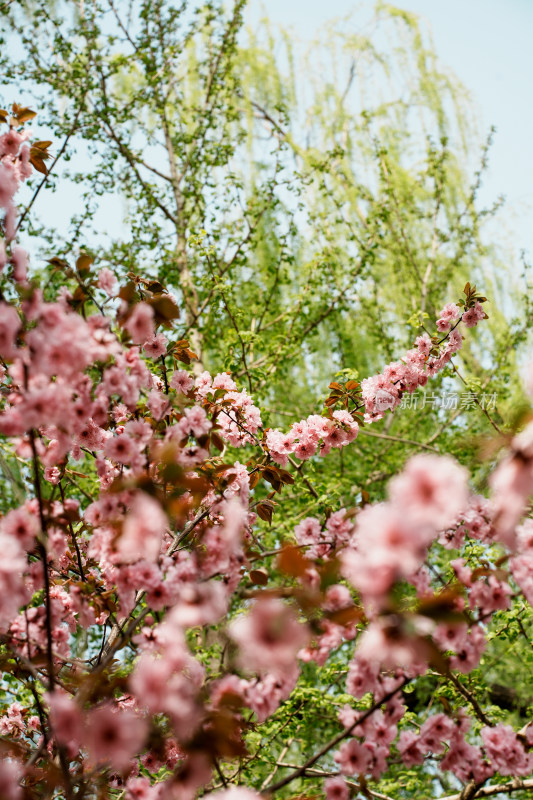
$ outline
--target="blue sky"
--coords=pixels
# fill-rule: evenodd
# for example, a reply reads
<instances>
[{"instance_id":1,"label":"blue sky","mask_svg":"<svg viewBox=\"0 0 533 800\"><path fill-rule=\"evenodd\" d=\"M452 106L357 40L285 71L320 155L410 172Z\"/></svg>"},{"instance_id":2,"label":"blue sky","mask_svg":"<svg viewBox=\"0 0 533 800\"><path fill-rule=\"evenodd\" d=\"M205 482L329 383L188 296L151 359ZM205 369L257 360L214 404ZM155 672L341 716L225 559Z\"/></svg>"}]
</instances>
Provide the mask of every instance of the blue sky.
<instances>
[{"instance_id":1,"label":"blue sky","mask_svg":"<svg viewBox=\"0 0 533 800\"><path fill-rule=\"evenodd\" d=\"M490 167L482 197L488 203L502 193L506 198L506 221L509 229L501 235L517 250L524 248L533 256L533 0L397 0L392 4L421 15L429 25L437 53L444 64L451 69L470 92L482 132L495 125L497 133L490 157ZM257 19L262 9L274 23L290 28L295 38L310 42L324 23L335 17L342 17L359 8L367 9L375 4L372 0L355 3L350 0L251 0L250 20Z\"/></svg>"},{"instance_id":2,"label":"blue sky","mask_svg":"<svg viewBox=\"0 0 533 800\"><path fill-rule=\"evenodd\" d=\"M420 15L430 28L436 51L443 64L454 73L468 90L479 121L479 131L483 136L493 124L497 131L490 157L490 165L481 196L482 202L489 206L502 193L506 199L505 211L490 232L491 239L502 244L506 250L512 248L515 254L524 249L532 262L533 255L533 0L396 0L392 4ZM309 45L327 21L361 10L366 18L374 6L373 0L249 0L248 20L252 25L266 14L273 23L289 29L293 38ZM104 225L116 230L121 224L118 218L120 209L113 200L110 205L102 202ZM50 221L64 226L64 207L51 206L46 209ZM68 206L71 189L63 183L63 197ZM39 215L48 199L45 191L37 208ZM79 193L76 187L73 198Z\"/></svg>"}]
</instances>

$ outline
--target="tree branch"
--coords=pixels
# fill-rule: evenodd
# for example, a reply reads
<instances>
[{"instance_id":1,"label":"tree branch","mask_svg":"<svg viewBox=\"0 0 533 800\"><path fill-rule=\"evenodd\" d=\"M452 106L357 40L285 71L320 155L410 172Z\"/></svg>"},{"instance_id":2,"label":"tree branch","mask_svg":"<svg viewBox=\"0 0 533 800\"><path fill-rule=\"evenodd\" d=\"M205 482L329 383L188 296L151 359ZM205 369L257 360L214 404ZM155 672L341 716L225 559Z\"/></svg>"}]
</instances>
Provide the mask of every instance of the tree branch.
<instances>
[{"instance_id":1,"label":"tree branch","mask_svg":"<svg viewBox=\"0 0 533 800\"><path fill-rule=\"evenodd\" d=\"M338 734L326 743L322 748L299 767L287 776L268 788L264 790L266 794L271 794L287 785L297 778L304 776L309 767L311 767L334 747L344 740L352 735L354 729L365 721L375 711L390 700L409 683L411 679L407 678L397 687L386 694L378 701L374 702L371 708L366 711L356 720L352 726Z\"/></svg>"}]
</instances>

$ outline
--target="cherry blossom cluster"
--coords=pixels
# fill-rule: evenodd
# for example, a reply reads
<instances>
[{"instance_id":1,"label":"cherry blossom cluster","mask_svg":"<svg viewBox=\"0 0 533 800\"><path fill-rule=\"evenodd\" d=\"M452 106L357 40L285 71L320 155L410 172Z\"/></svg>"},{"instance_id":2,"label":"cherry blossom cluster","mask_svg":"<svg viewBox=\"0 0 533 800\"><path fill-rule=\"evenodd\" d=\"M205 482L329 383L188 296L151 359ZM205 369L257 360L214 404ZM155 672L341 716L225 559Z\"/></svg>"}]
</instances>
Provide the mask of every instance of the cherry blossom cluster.
<instances>
[{"instance_id":1,"label":"cherry blossom cluster","mask_svg":"<svg viewBox=\"0 0 533 800\"><path fill-rule=\"evenodd\" d=\"M461 322L467 327L474 327L487 316L479 300L474 300L474 305L463 312L457 304L449 303L444 306L437 321L437 331L446 332L440 341L436 336L431 337L427 332L416 338L415 345L399 361L388 364L383 372L362 381L362 393L365 409L365 421L370 422L381 419L387 410L393 411L399 406L405 392L411 394L427 384L428 378L433 377L445 368L452 358L462 347L463 337L458 327Z\"/></svg>"},{"instance_id":2,"label":"cherry blossom cluster","mask_svg":"<svg viewBox=\"0 0 533 800\"><path fill-rule=\"evenodd\" d=\"M276 429L269 429L266 435L266 441L272 460L285 467L291 454L304 461L316 455L326 456L334 448L341 448L349 444L357 437L359 429L358 416L368 423L382 419L387 410L393 411L399 407L406 392L411 394L444 369L451 359L462 347L463 337L458 327L461 322L467 327L474 327L487 316L481 303L487 298L479 298L475 291L466 290L468 307L461 312L459 305L451 303L444 305L436 324L438 331L446 334L440 339L425 332L417 338L413 347L398 361L392 362L386 366L382 373L363 379L361 386L361 399L349 412L348 408L333 410L329 416L312 415L294 424L286 434Z\"/></svg>"},{"instance_id":3,"label":"cherry blossom cluster","mask_svg":"<svg viewBox=\"0 0 533 800\"><path fill-rule=\"evenodd\" d=\"M263 427L259 408L227 373L194 375L185 368L193 357L185 340L175 338L176 300L157 283L140 280L122 287L108 266L93 274L83 257L69 274L78 286L51 298L31 280L26 252L14 244L16 225L15 192L32 171L29 138L14 115L0 141L0 206L4 212L1 268L11 265L0 304L1 432L7 453L19 464L26 497L0 518L0 634L3 659L30 699L6 703L0 716L0 738L7 756L0 765L0 796L12 800L41 796L46 781L69 799L75 787L95 786L130 800L192 800L200 792L217 800L252 800L260 794L227 780L222 767L246 754L246 737L289 700L305 664L324 666L333 654L350 652L345 683L352 702L342 705L338 734L315 760L329 753L338 772L324 782L327 799L348 800L347 775L376 781L399 759L407 768L432 758L463 782L485 783L496 773L521 777L532 772L532 734L519 735L506 724L474 724L461 710L433 713L417 728L405 725L404 687L431 668L443 675L469 673L480 663L492 615L510 607L514 592L533 601L533 522L523 518L533 489L532 423L515 436L491 476L491 498L470 494L468 471L449 456L415 455L389 483L385 501L303 518L271 554L261 544L259 473L283 499L282 484L296 479L279 468L346 446L356 438L361 418L372 423L443 368L463 344L458 324L473 328L485 316L481 299L467 283L464 305L446 304L436 321L441 338L424 333L403 357L357 387L339 387L325 412L294 423L287 434ZM457 551L440 583L431 570L431 547ZM483 570L468 561L465 545L474 539L488 550ZM265 788L272 793L292 781L290 774ZM231 455L231 448L246 448L246 465Z\"/></svg>"}]
</instances>

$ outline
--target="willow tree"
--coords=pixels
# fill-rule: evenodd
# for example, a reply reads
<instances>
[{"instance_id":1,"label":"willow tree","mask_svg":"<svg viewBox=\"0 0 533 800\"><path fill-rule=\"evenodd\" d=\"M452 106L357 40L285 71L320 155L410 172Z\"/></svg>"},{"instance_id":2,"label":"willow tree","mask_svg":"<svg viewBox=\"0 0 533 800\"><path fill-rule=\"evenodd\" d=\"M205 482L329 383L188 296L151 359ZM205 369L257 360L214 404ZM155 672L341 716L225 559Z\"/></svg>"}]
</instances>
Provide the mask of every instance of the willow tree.
<instances>
[{"instance_id":1,"label":"willow tree","mask_svg":"<svg viewBox=\"0 0 533 800\"><path fill-rule=\"evenodd\" d=\"M386 6L377 7L368 35L355 33L357 19L332 26L306 57L300 55L295 79L294 54L287 38L280 39L266 26L255 32L243 30L244 1L226 11L221 3L132 3L50 4L36 2L8 5L3 24L12 44L4 50L3 68L9 80L21 82L47 114L54 137L65 136L55 173L69 154L77 153L71 177L83 201L70 221L69 247L93 248L99 260L118 259L126 273L147 263L159 277L171 282L183 299L187 326L206 365L220 365L220 342L230 339L235 353L231 367L244 371L254 386L279 370L280 354L291 353L290 371L304 363L295 356L309 335L328 332L324 356L329 363L333 331L338 328L335 355L341 368L355 365L342 340L357 334L346 318L369 310L382 347L390 349L386 327L432 312L451 282L459 283L487 261L479 230L486 212L475 207L481 171L469 178L466 166L479 155L468 151L472 138L464 94L439 65L414 16ZM108 230L94 234L89 226L107 194ZM110 203L125 202L125 224L117 236L121 212ZM68 252L55 238L52 255ZM202 230L206 232L202 249L195 243Z\"/></svg>"}]
</instances>

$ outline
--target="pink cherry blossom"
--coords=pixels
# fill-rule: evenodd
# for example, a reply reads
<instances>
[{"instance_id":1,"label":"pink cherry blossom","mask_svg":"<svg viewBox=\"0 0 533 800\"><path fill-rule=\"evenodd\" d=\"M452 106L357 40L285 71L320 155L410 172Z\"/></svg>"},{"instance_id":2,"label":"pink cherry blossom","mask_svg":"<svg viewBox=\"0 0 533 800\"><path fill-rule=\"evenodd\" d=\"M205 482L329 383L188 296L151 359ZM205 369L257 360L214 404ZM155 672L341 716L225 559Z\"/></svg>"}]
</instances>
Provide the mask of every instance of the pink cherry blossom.
<instances>
[{"instance_id":1,"label":"pink cherry blossom","mask_svg":"<svg viewBox=\"0 0 533 800\"><path fill-rule=\"evenodd\" d=\"M105 454L108 458L121 464L130 464L138 451L136 449L134 443L130 437L124 433L118 436L107 439L104 450Z\"/></svg>"},{"instance_id":2,"label":"pink cherry blossom","mask_svg":"<svg viewBox=\"0 0 533 800\"><path fill-rule=\"evenodd\" d=\"M0 302L0 355L7 360L11 360L15 354L15 342L17 334L21 327L20 319L14 307L10 306L3 302Z\"/></svg>"},{"instance_id":3,"label":"pink cherry blossom","mask_svg":"<svg viewBox=\"0 0 533 800\"><path fill-rule=\"evenodd\" d=\"M143 349L146 355L151 358L156 359L162 356L166 353L168 341L164 334L161 333L149 338L143 343Z\"/></svg>"},{"instance_id":4,"label":"pink cherry blossom","mask_svg":"<svg viewBox=\"0 0 533 800\"><path fill-rule=\"evenodd\" d=\"M35 542L35 538L38 534L40 529L40 525L36 515L31 513L23 506L7 513L0 523L0 529L5 535L14 537L24 549L32 549Z\"/></svg>"},{"instance_id":5,"label":"pink cherry blossom","mask_svg":"<svg viewBox=\"0 0 533 800\"><path fill-rule=\"evenodd\" d=\"M211 423L207 418L205 410L198 406L185 409L184 415L178 424L178 427L183 436L192 435L196 437L200 437L208 432L211 427Z\"/></svg>"},{"instance_id":6,"label":"pink cherry blossom","mask_svg":"<svg viewBox=\"0 0 533 800\"><path fill-rule=\"evenodd\" d=\"M453 736L455 729L454 721L442 713L437 713L427 719L421 727L419 733L421 748L426 749L433 754L441 754L445 748L445 743Z\"/></svg>"},{"instance_id":7,"label":"pink cherry blossom","mask_svg":"<svg viewBox=\"0 0 533 800\"><path fill-rule=\"evenodd\" d=\"M16 246L12 248L11 255L11 259L13 266L13 278L18 283L24 283L27 277L28 261L28 254L23 248Z\"/></svg>"},{"instance_id":8,"label":"pink cherry blossom","mask_svg":"<svg viewBox=\"0 0 533 800\"><path fill-rule=\"evenodd\" d=\"M354 538L354 546L347 547L341 554L342 573L366 598L381 599L397 580L413 573L419 567L430 539L431 530L412 521L393 506L389 504L382 503L364 508L357 517Z\"/></svg>"},{"instance_id":9,"label":"pink cherry blossom","mask_svg":"<svg viewBox=\"0 0 533 800\"><path fill-rule=\"evenodd\" d=\"M184 584L179 591L176 604L169 616L169 620L184 628L202 626L214 623L224 614L227 608L227 599L224 585L219 581L213 580L206 583L196 585L189 583Z\"/></svg>"},{"instance_id":10,"label":"pink cherry blossom","mask_svg":"<svg viewBox=\"0 0 533 800\"><path fill-rule=\"evenodd\" d=\"M192 389L194 384L193 380L185 370L175 370L171 378L170 383L172 388L183 394L188 394Z\"/></svg>"},{"instance_id":11,"label":"pink cherry blossom","mask_svg":"<svg viewBox=\"0 0 533 800\"><path fill-rule=\"evenodd\" d=\"M527 552L520 555L510 560L510 565L512 576L526 597L528 603L533 604L533 550L531 553Z\"/></svg>"},{"instance_id":12,"label":"pink cherry blossom","mask_svg":"<svg viewBox=\"0 0 533 800\"><path fill-rule=\"evenodd\" d=\"M91 762L95 764L109 764L114 768L120 770L126 769L134 755L138 753L144 742L147 730L145 721L130 710L118 711L109 704L105 704L90 710L87 715L87 721L83 731L84 744L87 748Z\"/></svg>"},{"instance_id":13,"label":"pink cherry blossom","mask_svg":"<svg viewBox=\"0 0 533 800\"><path fill-rule=\"evenodd\" d=\"M113 272L109 268L105 267L100 270L98 274L98 286L109 296L113 296L115 287L117 283L117 279Z\"/></svg>"},{"instance_id":14,"label":"pink cherry blossom","mask_svg":"<svg viewBox=\"0 0 533 800\"><path fill-rule=\"evenodd\" d=\"M338 729L329 752L342 771L325 781L326 800L348 800L352 783L344 774L379 780L389 765L420 766L430 757L462 781L484 782L494 771L519 777L532 768L525 741L504 724L481 729L482 748L466 741L470 718L460 710L412 713L413 729L397 725L407 712L401 693L404 682L425 674L442 649L452 670L467 673L478 664L491 629L491 614L507 609L517 584L527 598L533 594L533 536L527 524L515 531L533 490L533 423L513 438L491 481L492 500L469 496L466 471L449 457L415 456L389 484L388 500L381 502L381 487L368 484L373 505L353 508L333 506L337 491L322 493L285 516L283 504L298 496L301 478L292 458L315 461L351 444L358 435L360 414L369 423L401 410L402 400L443 370L462 345L457 304L445 304L436 325L445 336L420 335L410 349L361 382L349 402L328 404L281 430L264 428L257 402L230 374L176 370L176 341L183 332L168 319L164 333L156 333L156 316L141 276L127 300L115 297L118 280L110 268L86 277L95 294L80 298L70 271L57 291L47 282L44 290L27 283L28 255L15 240L17 213L12 196L31 172L28 133L12 130L0 137L0 206L4 207L0 268L5 285L0 304L0 377L3 400L0 423L8 467L17 466L0 521L0 635L14 683L5 683L11 694L23 680L22 702L6 700L0 722L6 757L0 767L0 796L16 800L42 780L51 795L64 792L78 794L81 784L123 795L126 800L191 800L203 793L218 800L260 800L255 790L231 783L237 774L228 763L256 727L264 744L265 723L292 695L302 674L335 674L324 683L325 698L335 702L338 657L347 664L346 689L355 701L341 700L330 721ZM258 468L288 465L296 485L277 493L273 527L256 525L265 486L252 482ZM292 527L300 555L293 574L274 558L290 539ZM443 594L452 616L434 616L432 601L441 601L440 581L452 588ZM480 302L462 316L466 329L486 317ZM459 550L458 558L428 550L436 539ZM496 540L512 551L495 562L492 547ZM247 447L241 463L231 455L234 447ZM362 481L356 468L354 496L361 496ZM322 471L311 464L308 488ZM17 491L27 491L27 500L12 502ZM269 383L261 386L261 402L269 397Z\"/></svg>"},{"instance_id":15,"label":"pink cherry blossom","mask_svg":"<svg viewBox=\"0 0 533 800\"><path fill-rule=\"evenodd\" d=\"M149 561L155 561L159 554L163 535L168 525L167 519L158 502L145 493L137 492L132 500L129 511L124 521L122 532L117 543L117 552L122 561L127 562L143 558Z\"/></svg>"},{"instance_id":16,"label":"pink cherry blossom","mask_svg":"<svg viewBox=\"0 0 533 800\"><path fill-rule=\"evenodd\" d=\"M23 141L22 135L14 129L11 129L0 137L0 151L2 155L15 156L18 154L20 146Z\"/></svg>"},{"instance_id":17,"label":"pink cherry blossom","mask_svg":"<svg viewBox=\"0 0 533 800\"><path fill-rule=\"evenodd\" d=\"M231 786L225 789L204 796L210 800L260 800L261 796L255 792L243 786Z\"/></svg>"},{"instance_id":18,"label":"pink cherry blossom","mask_svg":"<svg viewBox=\"0 0 533 800\"><path fill-rule=\"evenodd\" d=\"M459 318L461 311L457 304L447 303L441 311L437 320L437 329L442 332L447 331L454 320Z\"/></svg>"},{"instance_id":19,"label":"pink cherry blossom","mask_svg":"<svg viewBox=\"0 0 533 800\"><path fill-rule=\"evenodd\" d=\"M0 796L5 800L22 800L23 792L20 782L23 776L23 768L21 763L11 758L4 758L0 763Z\"/></svg>"},{"instance_id":20,"label":"pink cherry blossom","mask_svg":"<svg viewBox=\"0 0 533 800\"><path fill-rule=\"evenodd\" d=\"M298 620L293 610L281 601L276 599L263 599L256 602L249 613L233 620L229 628L230 635L240 648L239 659L244 668L259 672L283 672L291 669L296 654L307 642L309 634L305 625Z\"/></svg>"},{"instance_id":21,"label":"pink cherry blossom","mask_svg":"<svg viewBox=\"0 0 533 800\"><path fill-rule=\"evenodd\" d=\"M400 735L397 746L403 762L406 766L421 765L424 760L424 754L423 743L415 732L411 730L403 730Z\"/></svg>"},{"instance_id":22,"label":"pink cherry blossom","mask_svg":"<svg viewBox=\"0 0 533 800\"><path fill-rule=\"evenodd\" d=\"M250 707L255 714L259 723L263 722L274 713L283 701L287 699L296 685L299 675L299 669L293 664L292 669L286 672L280 672L265 674L247 681L242 681L241 685L246 705Z\"/></svg>"},{"instance_id":23,"label":"pink cherry blossom","mask_svg":"<svg viewBox=\"0 0 533 800\"><path fill-rule=\"evenodd\" d=\"M473 781L477 783L482 783L493 774L493 770L489 764L484 761L482 752L480 748L474 745L467 743L462 735L456 735L453 739L450 747L440 764L441 769L452 771L457 778L466 783Z\"/></svg>"},{"instance_id":24,"label":"pink cherry blossom","mask_svg":"<svg viewBox=\"0 0 533 800\"><path fill-rule=\"evenodd\" d=\"M334 760L339 764L341 772L345 775L363 775L366 773L370 763L371 757L369 750L355 739L351 739L343 743L334 755Z\"/></svg>"},{"instance_id":25,"label":"pink cherry blossom","mask_svg":"<svg viewBox=\"0 0 533 800\"><path fill-rule=\"evenodd\" d=\"M146 777L134 777L127 780L125 791L125 800L156 800L159 793L157 785L151 787L150 779Z\"/></svg>"},{"instance_id":26,"label":"pink cherry blossom","mask_svg":"<svg viewBox=\"0 0 533 800\"><path fill-rule=\"evenodd\" d=\"M336 777L327 778L324 783L324 787L326 795L326 800L349 800L350 794L350 789L343 777L340 776Z\"/></svg>"},{"instance_id":27,"label":"pink cherry blossom","mask_svg":"<svg viewBox=\"0 0 533 800\"><path fill-rule=\"evenodd\" d=\"M81 710L74 699L65 694L56 691L48 694L48 703L50 710L49 718L55 738L61 744L69 747L70 751L77 752L83 737L83 720Z\"/></svg>"},{"instance_id":28,"label":"pink cherry blossom","mask_svg":"<svg viewBox=\"0 0 533 800\"><path fill-rule=\"evenodd\" d=\"M133 310L126 322L125 326L131 337L134 344L142 344L153 337L155 334L153 325L154 313L150 305L144 302L140 302L135 305Z\"/></svg>"},{"instance_id":29,"label":"pink cherry blossom","mask_svg":"<svg viewBox=\"0 0 533 800\"><path fill-rule=\"evenodd\" d=\"M346 683L347 691L357 699L360 699L369 692L375 693L379 685L378 677L379 675L379 662L374 660L368 660L357 653L355 657L350 664L347 676Z\"/></svg>"},{"instance_id":30,"label":"pink cherry blossom","mask_svg":"<svg viewBox=\"0 0 533 800\"><path fill-rule=\"evenodd\" d=\"M489 575L486 580L479 580L475 582L470 592L469 600L472 608L478 608L481 614L485 617L491 614L497 610L503 610L509 608L510 602L511 589L507 583L500 581L493 575Z\"/></svg>"},{"instance_id":31,"label":"pink cherry blossom","mask_svg":"<svg viewBox=\"0 0 533 800\"><path fill-rule=\"evenodd\" d=\"M525 751L523 743L519 741L514 730L508 725L500 724L493 727L485 727L481 729L481 735L485 748L493 766L502 775L525 776L530 773L533 767L533 757Z\"/></svg>"},{"instance_id":32,"label":"pink cherry blossom","mask_svg":"<svg viewBox=\"0 0 533 800\"><path fill-rule=\"evenodd\" d=\"M476 326L480 320L484 319L485 313L481 304L477 300L474 305L464 313L462 317L462 321L466 327L470 328Z\"/></svg>"},{"instance_id":33,"label":"pink cherry blossom","mask_svg":"<svg viewBox=\"0 0 533 800\"><path fill-rule=\"evenodd\" d=\"M4 164L0 164L0 207L7 210L17 189L17 180L13 169Z\"/></svg>"},{"instance_id":34,"label":"pink cherry blossom","mask_svg":"<svg viewBox=\"0 0 533 800\"><path fill-rule=\"evenodd\" d=\"M445 528L453 521L456 515L466 507L468 500L467 471L449 457L421 454L414 457L408 461L401 474L393 478L389 484L389 494L392 502L404 511L416 522L429 525L435 529Z\"/></svg>"},{"instance_id":35,"label":"pink cherry blossom","mask_svg":"<svg viewBox=\"0 0 533 800\"><path fill-rule=\"evenodd\" d=\"M433 347L433 344L431 339L427 333L424 333L423 335L416 338L415 343L418 353L425 359L430 353Z\"/></svg>"},{"instance_id":36,"label":"pink cherry blossom","mask_svg":"<svg viewBox=\"0 0 533 800\"><path fill-rule=\"evenodd\" d=\"M450 664L451 668L463 673L467 673L476 667L486 646L486 638L482 630L479 625L474 625L471 629L467 637L460 647L457 648L456 653L450 660Z\"/></svg>"}]
</instances>

